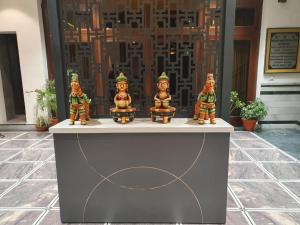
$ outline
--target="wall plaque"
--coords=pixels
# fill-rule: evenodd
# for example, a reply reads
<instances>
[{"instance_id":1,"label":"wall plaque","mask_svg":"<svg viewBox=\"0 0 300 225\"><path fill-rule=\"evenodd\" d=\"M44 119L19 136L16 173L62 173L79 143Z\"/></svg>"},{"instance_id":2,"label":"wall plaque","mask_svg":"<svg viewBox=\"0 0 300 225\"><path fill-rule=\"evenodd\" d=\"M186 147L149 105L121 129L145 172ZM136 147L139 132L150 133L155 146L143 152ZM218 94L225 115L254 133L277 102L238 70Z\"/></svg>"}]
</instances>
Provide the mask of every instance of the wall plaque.
<instances>
[{"instance_id":1,"label":"wall plaque","mask_svg":"<svg viewBox=\"0 0 300 225\"><path fill-rule=\"evenodd\" d=\"M267 30L267 44L266 48L265 69L265 73L295 73L300 72L300 28L271 28Z\"/></svg>"}]
</instances>

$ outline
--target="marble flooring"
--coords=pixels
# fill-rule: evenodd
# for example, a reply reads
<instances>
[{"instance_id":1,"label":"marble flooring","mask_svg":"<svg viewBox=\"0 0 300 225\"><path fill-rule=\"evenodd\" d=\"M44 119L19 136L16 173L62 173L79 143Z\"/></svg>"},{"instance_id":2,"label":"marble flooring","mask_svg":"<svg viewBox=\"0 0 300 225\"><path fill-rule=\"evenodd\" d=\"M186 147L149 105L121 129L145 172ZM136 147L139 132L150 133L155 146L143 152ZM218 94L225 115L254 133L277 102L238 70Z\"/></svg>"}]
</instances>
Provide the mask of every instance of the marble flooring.
<instances>
[{"instance_id":1,"label":"marble flooring","mask_svg":"<svg viewBox=\"0 0 300 225\"><path fill-rule=\"evenodd\" d=\"M227 202L227 225L295 225L300 224L300 161L255 134L247 132L234 132L231 137L229 169L228 197ZM24 132L0 132L0 225L25 225L29 224L42 225L60 225L60 221L54 151L52 136L48 133Z\"/></svg>"}]
</instances>

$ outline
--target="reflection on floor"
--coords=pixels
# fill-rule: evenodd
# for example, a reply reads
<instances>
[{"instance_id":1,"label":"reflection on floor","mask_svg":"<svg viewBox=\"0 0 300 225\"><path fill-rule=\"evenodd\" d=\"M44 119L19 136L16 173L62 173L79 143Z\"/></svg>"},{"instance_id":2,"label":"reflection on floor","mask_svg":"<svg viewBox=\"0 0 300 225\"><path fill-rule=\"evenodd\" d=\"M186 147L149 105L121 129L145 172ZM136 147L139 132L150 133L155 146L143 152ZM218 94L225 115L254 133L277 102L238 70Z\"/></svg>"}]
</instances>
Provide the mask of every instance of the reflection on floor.
<instances>
[{"instance_id":1,"label":"reflection on floor","mask_svg":"<svg viewBox=\"0 0 300 225\"><path fill-rule=\"evenodd\" d=\"M228 204L227 225L237 225L252 224L263 225L267 224L282 225L293 225L300 224L300 162L296 159L254 134L246 132L234 132L231 137L228 195ZM52 136L47 133L23 132L1 132L0 139L0 224L10 225L15 224L46 224L53 225L60 224L59 208L54 153Z\"/></svg>"},{"instance_id":2,"label":"reflection on floor","mask_svg":"<svg viewBox=\"0 0 300 225\"><path fill-rule=\"evenodd\" d=\"M297 127L288 129L264 129L256 133L258 135L263 138L280 148L283 149L293 156L299 160L300 160L300 128L298 125Z\"/></svg>"}]
</instances>

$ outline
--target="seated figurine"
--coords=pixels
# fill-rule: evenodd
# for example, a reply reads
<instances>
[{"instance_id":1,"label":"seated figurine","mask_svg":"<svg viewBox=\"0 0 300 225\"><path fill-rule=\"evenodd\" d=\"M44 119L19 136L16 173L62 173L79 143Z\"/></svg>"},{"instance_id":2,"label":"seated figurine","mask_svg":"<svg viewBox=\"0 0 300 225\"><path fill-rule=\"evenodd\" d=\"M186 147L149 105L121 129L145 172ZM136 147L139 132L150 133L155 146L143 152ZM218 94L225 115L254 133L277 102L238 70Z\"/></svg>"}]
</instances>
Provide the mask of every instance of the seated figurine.
<instances>
[{"instance_id":1,"label":"seated figurine","mask_svg":"<svg viewBox=\"0 0 300 225\"><path fill-rule=\"evenodd\" d=\"M156 116L159 116L163 118L163 123L168 123L175 114L176 108L170 106L171 96L169 93L169 79L165 72L164 72L158 77L157 82L158 93L154 96L154 100L155 106L151 108L150 107L152 122L156 121Z\"/></svg>"},{"instance_id":2,"label":"seated figurine","mask_svg":"<svg viewBox=\"0 0 300 225\"><path fill-rule=\"evenodd\" d=\"M70 110L70 125L74 125L75 121L79 115L81 125L86 125L87 123L86 121L90 119L89 112L89 105L91 100L87 97L87 96L82 90L79 83L78 74L76 73L72 73L71 84L71 92L69 96Z\"/></svg>"},{"instance_id":3,"label":"seated figurine","mask_svg":"<svg viewBox=\"0 0 300 225\"><path fill-rule=\"evenodd\" d=\"M198 119L197 118L199 114L198 122L199 120L199 124L203 125L205 119L210 119L210 124L214 124L216 123L215 118L215 104L216 100L215 89L215 81L212 73L208 73L207 75L207 79L205 85L202 90L198 96L198 98L197 102L195 106L195 110L194 119Z\"/></svg>"},{"instance_id":4,"label":"seated figurine","mask_svg":"<svg viewBox=\"0 0 300 225\"><path fill-rule=\"evenodd\" d=\"M128 117L130 122L134 120L134 116L136 109L131 107L131 97L128 93L128 88L127 77L121 72L117 78L116 79L116 87L118 91L114 98L115 107L110 110L113 116L114 121L117 122L120 117L121 119L121 123L124 124L126 123L126 118Z\"/></svg>"}]
</instances>

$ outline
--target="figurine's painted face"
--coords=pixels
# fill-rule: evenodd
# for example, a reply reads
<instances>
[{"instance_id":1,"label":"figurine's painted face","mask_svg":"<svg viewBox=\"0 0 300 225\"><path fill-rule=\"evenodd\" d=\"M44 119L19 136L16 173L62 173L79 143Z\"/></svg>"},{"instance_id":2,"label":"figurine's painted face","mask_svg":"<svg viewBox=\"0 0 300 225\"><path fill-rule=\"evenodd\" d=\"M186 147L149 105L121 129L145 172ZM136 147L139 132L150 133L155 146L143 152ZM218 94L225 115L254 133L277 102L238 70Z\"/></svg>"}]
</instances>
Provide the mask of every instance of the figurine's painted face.
<instances>
[{"instance_id":1,"label":"figurine's painted face","mask_svg":"<svg viewBox=\"0 0 300 225\"><path fill-rule=\"evenodd\" d=\"M212 77L212 79L207 79L206 84L208 87L214 87L215 83L215 81Z\"/></svg>"},{"instance_id":2,"label":"figurine's painted face","mask_svg":"<svg viewBox=\"0 0 300 225\"><path fill-rule=\"evenodd\" d=\"M128 89L128 85L126 81L121 81L117 82L116 86L119 91L126 91Z\"/></svg>"},{"instance_id":3,"label":"figurine's painted face","mask_svg":"<svg viewBox=\"0 0 300 225\"><path fill-rule=\"evenodd\" d=\"M169 87L169 81L165 79L161 80L160 80L157 85L158 89L161 91L167 91L167 90Z\"/></svg>"},{"instance_id":4,"label":"figurine's painted face","mask_svg":"<svg viewBox=\"0 0 300 225\"><path fill-rule=\"evenodd\" d=\"M79 82L74 80L74 81L71 82L71 95L74 96L80 95L82 93Z\"/></svg>"}]
</instances>

